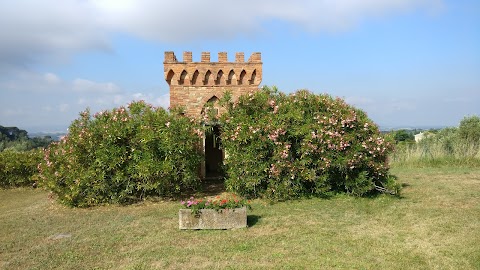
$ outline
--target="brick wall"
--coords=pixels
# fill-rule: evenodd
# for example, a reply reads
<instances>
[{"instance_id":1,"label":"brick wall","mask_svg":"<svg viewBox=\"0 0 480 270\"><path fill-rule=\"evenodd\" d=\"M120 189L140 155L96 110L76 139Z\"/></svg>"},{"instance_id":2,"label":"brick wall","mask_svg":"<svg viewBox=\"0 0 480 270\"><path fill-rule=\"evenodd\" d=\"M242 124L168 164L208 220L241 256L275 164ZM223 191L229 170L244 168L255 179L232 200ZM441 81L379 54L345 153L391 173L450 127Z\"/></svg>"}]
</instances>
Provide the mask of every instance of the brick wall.
<instances>
[{"instance_id":1,"label":"brick wall","mask_svg":"<svg viewBox=\"0 0 480 270\"><path fill-rule=\"evenodd\" d=\"M166 80L170 87L170 106L175 107L180 106L185 108L185 113L189 116L200 117L205 104L210 100L217 98L221 99L226 90L230 90L234 100L243 94L258 90L259 85L262 79L262 65L260 53L252 53L249 59L245 62L243 53L236 53L234 62L228 62L227 52L222 52L218 53L218 62L210 62L210 52L202 52L201 57L201 62L192 62L192 52L183 52L183 62L178 61L174 52L165 52L164 69L164 75Z\"/></svg>"}]
</instances>

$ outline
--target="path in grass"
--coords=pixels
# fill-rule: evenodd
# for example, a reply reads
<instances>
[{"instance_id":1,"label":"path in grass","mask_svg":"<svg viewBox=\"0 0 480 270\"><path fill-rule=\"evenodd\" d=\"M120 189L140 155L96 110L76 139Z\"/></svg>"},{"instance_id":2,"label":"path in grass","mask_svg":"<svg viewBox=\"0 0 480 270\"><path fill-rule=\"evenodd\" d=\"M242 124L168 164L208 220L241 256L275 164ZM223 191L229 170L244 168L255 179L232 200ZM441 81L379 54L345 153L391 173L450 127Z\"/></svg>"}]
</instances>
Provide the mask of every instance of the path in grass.
<instances>
[{"instance_id":1,"label":"path in grass","mask_svg":"<svg viewBox=\"0 0 480 270\"><path fill-rule=\"evenodd\" d=\"M397 168L392 171L405 186L402 199L382 195L376 198L354 198L346 196L338 196L331 199L309 199L271 205L259 200L253 203L254 210L248 214L251 228L231 231L178 231L178 202L149 202L128 206L108 206L89 209L74 209L63 207L50 200L45 191L26 189L0 190L0 269L184 269L258 269L271 268L294 269L302 268L387 269L480 269L480 175L480 169L403 169Z\"/></svg>"}]
</instances>

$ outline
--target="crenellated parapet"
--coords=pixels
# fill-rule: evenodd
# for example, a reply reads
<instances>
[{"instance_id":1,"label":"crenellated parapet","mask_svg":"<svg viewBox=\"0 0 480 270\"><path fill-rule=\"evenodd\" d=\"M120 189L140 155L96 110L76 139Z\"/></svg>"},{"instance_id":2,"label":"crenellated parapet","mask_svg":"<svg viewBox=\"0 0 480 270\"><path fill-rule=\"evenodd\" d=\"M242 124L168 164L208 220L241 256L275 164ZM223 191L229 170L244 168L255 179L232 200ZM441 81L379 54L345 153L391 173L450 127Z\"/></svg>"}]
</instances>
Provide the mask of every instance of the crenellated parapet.
<instances>
[{"instance_id":1,"label":"crenellated parapet","mask_svg":"<svg viewBox=\"0 0 480 270\"><path fill-rule=\"evenodd\" d=\"M164 71L165 79L170 86L174 86L178 85L185 86L209 86L213 87L218 86L226 86L249 85L258 87L262 78L262 65L260 53L252 53L248 61L244 61L244 53L240 52L236 53L234 62L228 62L227 52L218 52L218 62L210 62L210 52L202 52L200 62L192 62L192 52L183 52L183 61L179 61L173 52L165 52Z\"/></svg>"},{"instance_id":2,"label":"crenellated parapet","mask_svg":"<svg viewBox=\"0 0 480 270\"><path fill-rule=\"evenodd\" d=\"M261 53L252 53L246 62L245 57L243 52L236 52L234 62L228 62L228 57L226 52L218 52L218 62L211 62L210 52L202 52L199 62L193 62L191 52L184 52L182 61L178 60L174 52L165 52L164 67L164 76L170 88L170 106L175 107L180 106L185 108L185 113L191 116L201 116L204 107L206 103L221 98L227 89L235 100L241 95L257 90L262 80L262 70Z\"/></svg>"}]
</instances>

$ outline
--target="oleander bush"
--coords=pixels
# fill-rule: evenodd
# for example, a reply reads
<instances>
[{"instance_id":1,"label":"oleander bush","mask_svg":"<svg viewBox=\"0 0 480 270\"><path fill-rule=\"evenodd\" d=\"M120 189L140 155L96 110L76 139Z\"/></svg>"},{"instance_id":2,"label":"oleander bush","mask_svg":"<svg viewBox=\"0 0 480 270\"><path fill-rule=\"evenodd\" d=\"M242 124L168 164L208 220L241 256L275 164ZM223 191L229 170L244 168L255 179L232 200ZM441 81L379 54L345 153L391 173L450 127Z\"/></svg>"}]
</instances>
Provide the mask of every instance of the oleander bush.
<instances>
[{"instance_id":1,"label":"oleander bush","mask_svg":"<svg viewBox=\"0 0 480 270\"><path fill-rule=\"evenodd\" d=\"M0 188L6 188L35 185L36 177L38 173L37 166L42 161L42 150L38 149L27 151L19 151L7 150L0 152Z\"/></svg>"},{"instance_id":2,"label":"oleander bush","mask_svg":"<svg viewBox=\"0 0 480 270\"><path fill-rule=\"evenodd\" d=\"M264 87L261 91L242 96L234 104L226 94L222 102L228 112L221 116L222 128L222 142L225 152L226 185L229 190L248 197L263 197L275 200L289 199L307 195L322 196L337 192L344 192L356 195L364 195L378 188L386 188L391 191L398 191L398 186L389 174L387 158L393 147L391 142L386 140L380 133L378 128L367 116L364 112L346 104L343 100L326 95L318 95L302 90L288 95L281 93L275 88Z\"/></svg>"},{"instance_id":3,"label":"oleander bush","mask_svg":"<svg viewBox=\"0 0 480 270\"><path fill-rule=\"evenodd\" d=\"M69 128L69 132L60 142L54 143L45 151L43 160L39 167L41 184L55 193L61 202L68 205L82 207L108 203L126 203L140 200L150 195L163 196L175 194L189 188L196 188L199 183L198 170L202 157L199 145L199 137L203 136L198 123L175 112L170 113L161 108L154 108L142 101L108 111L103 111L92 116L88 110L81 113L79 118L73 121Z\"/></svg>"}]
</instances>

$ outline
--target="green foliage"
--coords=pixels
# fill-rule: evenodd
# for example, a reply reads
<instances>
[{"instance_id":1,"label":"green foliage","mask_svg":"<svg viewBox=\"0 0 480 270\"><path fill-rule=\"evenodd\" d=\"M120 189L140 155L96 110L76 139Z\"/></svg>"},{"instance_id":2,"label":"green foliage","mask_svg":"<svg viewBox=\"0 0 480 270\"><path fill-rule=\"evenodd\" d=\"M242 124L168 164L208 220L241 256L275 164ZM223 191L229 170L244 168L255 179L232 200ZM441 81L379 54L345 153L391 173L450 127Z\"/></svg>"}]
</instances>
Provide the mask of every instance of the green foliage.
<instances>
[{"instance_id":1,"label":"green foliage","mask_svg":"<svg viewBox=\"0 0 480 270\"><path fill-rule=\"evenodd\" d=\"M42 148L46 147L53 141L51 137L41 137L29 138L26 131L20 129L16 127L6 127L0 126L0 152L6 150L22 151L26 151L37 148Z\"/></svg>"},{"instance_id":2,"label":"green foliage","mask_svg":"<svg viewBox=\"0 0 480 270\"><path fill-rule=\"evenodd\" d=\"M22 130L16 127L6 127L0 126L0 134L2 135L2 139L7 139L11 141L24 139L28 138L27 133L25 130Z\"/></svg>"},{"instance_id":3,"label":"green foliage","mask_svg":"<svg viewBox=\"0 0 480 270\"><path fill-rule=\"evenodd\" d=\"M221 101L228 111L222 117L223 127L222 142L225 150L226 184L228 189L244 196L257 197L261 196L276 200L293 198L306 195L322 196L332 192L345 192L356 195L362 195L373 190L375 185L382 186L387 182L388 176L387 154L392 150L392 145L381 136L377 126L368 119L365 113L348 105L341 99L334 99L327 95L315 95L304 90L288 95L279 92L264 86L263 90L240 97L236 104L226 100Z\"/></svg>"},{"instance_id":4,"label":"green foliage","mask_svg":"<svg viewBox=\"0 0 480 270\"><path fill-rule=\"evenodd\" d=\"M71 124L68 135L59 142L51 145L45 152L44 159L40 166L40 174L41 183L56 194L60 201L68 205L83 207L106 203L125 203L138 200L150 195L170 195L186 189L195 187L199 184L198 169L202 156L199 150L199 138L202 134L194 121L175 113L169 113L161 108L154 108L141 101L129 104L127 108L123 107L99 113L91 116L88 110L84 112Z\"/></svg>"},{"instance_id":5,"label":"green foliage","mask_svg":"<svg viewBox=\"0 0 480 270\"><path fill-rule=\"evenodd\" d=\"M472 141L479 141L480 139L480 117L478 116L469 116L471 117L466 117L460 122L459 129L459 136L463 139L469 140Z\"/></svg>"},{"instance_id":6,"label":"green foliage","mask_svg":"<svg viewBox=\"0 0 480 270\"><path fill-rule=\"evenodd\" d=\"M471 166L478 167L480 163L480 118L477 116L463 118L458 128L448 128L442 129L434 133L430 133L423 139L417 143L409 144L401 144L397 145L396 149L391 158L393 164L413 164L429 166Z\"/></svg>"},{"instance_id":7,"label":"green foliage","mask_svg":"<svg viewBox=\"0 0 480 270\"><path fill-rule=\"evenodd\" d=\"M406 130L399 130L394 132L394 139L397 143L400 142L411 142L415 141L415 139L414 135Z\"/></svg>"},{"instance_id":8,"label":"green foliage","mask_svg":"<svg viewBox=\"0 0 480 270\"><path fill-rule=\"evenodd\" d=\"M35 182L36 177L38 172L37 165L41 162L42 158L42 151L38 149L30 150L31 151L20 152L9 150L0 152L0 187L4 188L13 187L28 186L32 186Z\"/></svg>"},{"instance_id":9,"label":"green foliage","mask_svg":"<svg viewBox=\"0 0 480 270\"><path fill-rule=\"evenodd\" d=\"M468 145L472 145L470 146L477 151L471 151L470 155L475 156L479 152L480 144L480 117L476 116L469 117L465 117L460 123L458 130L458 135L463 142Z\"/></svg>"}]
</instances>

